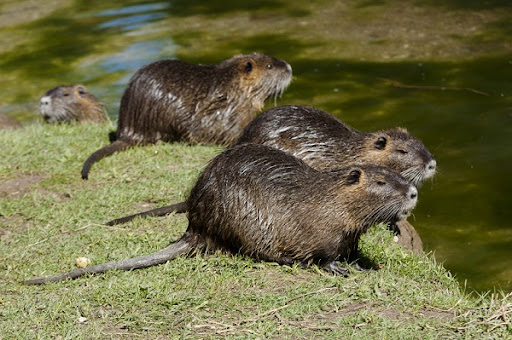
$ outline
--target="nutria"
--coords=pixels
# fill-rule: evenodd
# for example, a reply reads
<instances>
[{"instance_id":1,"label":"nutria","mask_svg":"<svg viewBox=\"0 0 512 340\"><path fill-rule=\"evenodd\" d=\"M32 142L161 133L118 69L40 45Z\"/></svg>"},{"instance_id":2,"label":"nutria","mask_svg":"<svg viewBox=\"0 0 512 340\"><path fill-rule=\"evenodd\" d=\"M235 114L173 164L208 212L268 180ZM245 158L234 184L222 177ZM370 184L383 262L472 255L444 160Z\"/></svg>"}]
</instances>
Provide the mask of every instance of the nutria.
<instances>
[{"instance_id":1,"label":"nutria","mask_svg":"<svg viewBox=\"0 0 512 340\"><path fill-rule=\"evenodd\" d=\"M136 145L152 144L159 141L170 142L179 141L191 143L214 144L229 146L236 142L245 128L263 106L266 99L271 96L280 96L291 81L292 69L288 63L260 53L253 53L248 55L238 55L214 65L197 65L175 60L163 60L147 65L136 72L129 82L121 99L116 141L94 152L83 165L82 178L87 179L90 168L96 162L109 155Z\"/></svg>"},{"instance_id":2,"label":"nutria","mask_svg":"<svg viewBox=\"0 0 512 340\"><path fill-rule=\"evenodd\" d=\"M21 127L22 126L21 123L6 115L0 113L0 129L16 129Z\"/></svg>"},{"instance_id":3,"label":"nutria","mask_svg":"<svg viewBox=\"0 0 512 340\"><path fill-rule=\"evenodd\" d=\"M223 152L212 160L200 176L187 199L189 226L181 238L164 249L152 254L76 270L58 276L25 281L26 284L36 284L78 277L87 273L100 273L111 269L128 270L161 264L182 254L217 251L236 252L256 259L284 264L298 263L306 267L312 264L316 264L335 274L346 275L347 270L335 261L346 258L357 245L360 235L375 223L396 221L405 218L417 203L417 189L399 174L383 167L369 165L348 167L322 172L312 168L302 161L282 151L263 145L244 144L236 146Z\"/></svg>"},{"instance_id":4,"label":"nutria","mask_svg":"<svg viewBox=\"0 0 512 340\"><path fill-rule=\"evenodd\" d=\"M249 124L237 144L250 143L268 145L288 152L301 159L314 168L324 170L343 166L355 163L385 166L400 173L416 186L421 186L424 181L435 174L436 162L430 153L421 141L411 136L406 130L401 128L367 133L355 130L327 112L312 107L294 106L280 106L265 111ZM176 210L176 204L140 213L110 221L107 225L113 225L126 222L136 217L155 216L160 216L176 212L185 212Z\"/></svg>"},{"instance_id":5,"label":"nutria","mask_svg":"<svg viewBox=\"0 0 512 340\"><path fill-rule=\"evenodd\" d=\"M40 99L39 106L39 112L47 123L58 123L75 121L80 122L86 122L101 123L107 121L104 105L95 97L89 92L85 86L79 84L77 85L61 85L47 91L44 96Z\"/></svg>"},{"instance_id":6,"label":"nutria","mask_svg":"<svg viewBox=\"0 0 512 340\"><path fill-rule=\"evenodd\" d=\"M343 165L358 163L363 164L373 164L387 167L398 172L418 187L427 179L431 178L435 173L437 163L421 141L411 136L405 129L401 128L371 132L363 132L355 130L330 114L317 108L300 106L281 106L267 110L249 124L240 139L237 143L251 143L267 145L286 151L301 159L314 168L322 170L339 167Z\"/></svg>"}]
</instances>

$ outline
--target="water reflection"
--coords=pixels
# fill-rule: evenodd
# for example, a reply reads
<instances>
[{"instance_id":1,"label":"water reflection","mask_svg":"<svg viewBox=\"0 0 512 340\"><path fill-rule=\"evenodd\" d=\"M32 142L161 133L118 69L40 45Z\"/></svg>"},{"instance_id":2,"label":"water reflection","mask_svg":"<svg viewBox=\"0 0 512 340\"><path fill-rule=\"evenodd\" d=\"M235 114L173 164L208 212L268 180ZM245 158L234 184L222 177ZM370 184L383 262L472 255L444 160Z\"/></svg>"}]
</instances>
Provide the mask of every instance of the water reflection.
<instances>
[{"instance_id":1,"label":"water reflection","mask_svg":"<svg viewBox=\"0 0 512 340\"><path fill-rule=\"evenodd\" d=\"M110 73L120 71L131 71L136 70L152 61L164 58L174 59L177 47L171 39L163 39L161 40L135 43L129 46L122 51L108 56L104 61L99 62L100 65L105 68L105 72ZM127 81L126 76L117 81L117 83L126 83Z\"/></svg>"},{"instance_id":2,"label":"water reflection","mask_svg":"<svg viewBox=\"0 0 512 340\"><path fill-rule=\"evenodd\" d=\"M126 31L135 29L140 28L146 25L147 23L157 19L165 17L165 13L160 13L156 14L151 14L137 15L116 19L101 24L97 27L103 28L118 27L122 29L120 30Z\"/></svg>"},{"instance_id":3,"label":"water reflection","mask_svg":"<svg viewBox=\"0 0 512 340\"><path fill-rule=\"evenodd\" d=\"M96 14L98 16L115 16L120 15L135 14L140 15L140 13L155 11L162 12L160 11L170 7L170 3L159 2L161 3L153 3L141 5L136 5L117 8L110 9L101 11Z\"/></svg>"}]
</instances>

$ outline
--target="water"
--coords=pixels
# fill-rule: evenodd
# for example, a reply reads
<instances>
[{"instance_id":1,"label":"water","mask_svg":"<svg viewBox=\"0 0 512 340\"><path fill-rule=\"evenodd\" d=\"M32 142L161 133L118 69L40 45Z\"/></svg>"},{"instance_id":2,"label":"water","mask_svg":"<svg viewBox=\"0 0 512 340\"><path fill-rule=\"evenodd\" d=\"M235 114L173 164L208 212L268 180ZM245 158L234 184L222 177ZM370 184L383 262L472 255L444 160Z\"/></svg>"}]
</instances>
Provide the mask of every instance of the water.
<instances>
[{"instance_id":1,"label":"water","mask_svg":"<svg viewBox=\"0 0 512 340\"><path fill-rule=\"evenodd\" d=\"M60 84L83 83L105 103L110 115L116 117L122 92L130 76L141 66L157 59L178 58L193 62L214 63L238 53L259 51L287 60L294 68L294 81L278 104L313 105L333 113L354 127L366 131L402 126L423 141L436 157L439 167L438 175L420 190L420 202L411 220L421 235L427 249L463 282L473 289L486 290L498 287L512 291L512 213L510 208L512 159L512 46L510 42L512 11L509 1L425 1L407 4L384 1L298 1L290 2L265 0L246 3L235 1L171 1L167 2L119 1L113 4L102 1L51 1L41 7L23 6L26 2L9 0L0 5L0 112L29 123L38 121L36 110L39 97L48 89Z\"/></svg>"}]
</instances>

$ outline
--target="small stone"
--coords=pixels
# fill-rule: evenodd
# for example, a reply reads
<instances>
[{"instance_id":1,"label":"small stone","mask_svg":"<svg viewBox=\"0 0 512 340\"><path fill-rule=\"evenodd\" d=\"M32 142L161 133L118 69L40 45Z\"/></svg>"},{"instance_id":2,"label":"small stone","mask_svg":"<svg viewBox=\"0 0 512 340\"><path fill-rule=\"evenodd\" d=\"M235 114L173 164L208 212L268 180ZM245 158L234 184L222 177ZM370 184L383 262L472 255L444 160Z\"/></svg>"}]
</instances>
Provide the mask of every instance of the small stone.
<instances>
[{"instance_id":1,"label":"small stone","mask_svg":"<svg viewBox=\"0 0 512 340\"><path fill-rule=\"evenodd\" d=\"M76 265L79 268L84 268L90 265L91 263L90 259L89 259L86 257L79 257L75 259Z\"/></svg>"}]
</instances>

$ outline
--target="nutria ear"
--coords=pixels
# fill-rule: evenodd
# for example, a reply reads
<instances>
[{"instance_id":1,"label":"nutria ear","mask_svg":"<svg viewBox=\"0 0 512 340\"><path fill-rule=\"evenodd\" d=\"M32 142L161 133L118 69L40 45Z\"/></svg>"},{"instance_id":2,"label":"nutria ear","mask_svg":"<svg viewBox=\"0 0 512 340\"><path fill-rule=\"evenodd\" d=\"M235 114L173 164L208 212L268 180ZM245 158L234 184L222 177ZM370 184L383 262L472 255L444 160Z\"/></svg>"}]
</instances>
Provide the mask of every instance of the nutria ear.
<instances>
[{"instance_id":1,"label":"nutria ear","mask_svg":"<svg viewBox=\"0 0 512 340\"><path fill-rule=\"evenodd\" d=\"M352 169L348 175L346 181L347 179L347 184L350 185L356 184L359 182L361 175L361 170L357 169Z\"/></svg>"},{"instance_id":2,"label":"nutria ear","mask_svg":"<svg viewBox=\"0 0 512 340\"><path fill-rule=\"evenodd\" d=\"M87 92L86 88L82 85L77 85L76 87L76 91L77 91L79 95L83 97Z\"/></svg>"},{"instance_id":3,"label":"nutria ear","mask_svg":"<svg viewBox=\"0 0 512 340\"><path fill-rule=\"evenodd\" d=\"M247 61L249 62L246 62L244 69L245 73L246 73L248 74L252 72L253 66L252 62L251 61Z\"/></svg>"},{"instance_id":4,"label":"nutria ear","mask_svg":"<svg viewBox=\"0 0 512 340\"><path fill-rule=\"evenodd\" d=\"M387 139L385 137L381 136L375 142L375 148L379 150L383 150L385 147L387 143Z\"/></svg>"}]
</instances>

